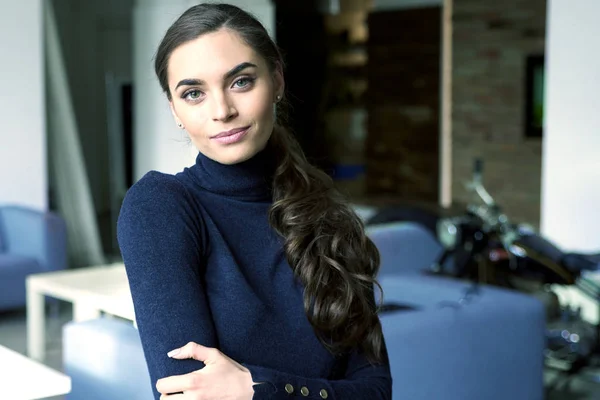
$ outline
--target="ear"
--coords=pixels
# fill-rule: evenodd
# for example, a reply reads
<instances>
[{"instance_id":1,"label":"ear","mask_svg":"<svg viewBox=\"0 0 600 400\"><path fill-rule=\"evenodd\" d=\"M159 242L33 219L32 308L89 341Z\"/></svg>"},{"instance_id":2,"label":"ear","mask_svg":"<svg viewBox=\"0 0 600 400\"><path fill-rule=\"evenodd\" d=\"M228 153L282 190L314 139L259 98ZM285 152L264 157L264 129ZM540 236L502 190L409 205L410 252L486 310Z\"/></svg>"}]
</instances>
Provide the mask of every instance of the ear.
<instances>
[{"instance_id":1,"label":"ear","mask_svg":"<svg viewBox=\"0 0 600 400\"><path fill-rule=\"evenodd\" d=\"M285 83L282 66L280 62L277 62L275 70L273 75L274 87L274 98L276 98L279 94L279 96L283 96L285 89Z\"/></svg>"},{"instance_id":2,"label":"ear","mask_svg":"<svg viewBox=\"0 0 600 400\"><path fill-rule=\"evenodd\" d=\"M174 107L172 100L170 102L169 100L170 109L173 116L174 120L176 124L179 128L183 129L184 127L182 122L177 115L177 113Z\"/></svg>"}]
</instances>

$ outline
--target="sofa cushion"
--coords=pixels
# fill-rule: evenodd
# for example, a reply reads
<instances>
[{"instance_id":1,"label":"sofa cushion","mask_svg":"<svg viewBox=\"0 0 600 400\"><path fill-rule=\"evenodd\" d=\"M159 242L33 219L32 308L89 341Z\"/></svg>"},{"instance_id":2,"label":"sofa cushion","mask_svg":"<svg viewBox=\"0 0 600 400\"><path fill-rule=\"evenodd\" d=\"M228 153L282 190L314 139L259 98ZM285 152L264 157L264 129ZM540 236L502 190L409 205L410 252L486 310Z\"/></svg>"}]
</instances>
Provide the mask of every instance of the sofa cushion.
<instances>
[{"instance_id":1,"label":"sofa cushion","mask_svg":"<svg viewBox=\"0 0 600 400\"><path fill-rule=\"evenodd\" d=\"M444 249L433 234L425 227L416 223L408 222L394 222L390 223L368 226L365 231L377 248L380 255L380 269L378 274L379 278L390 275L420 274L430 269L432 265L443 254ZM451 270L452 265L451 261L446 261L444 266Z\"/></svg>"},{"instance_id":2,"label":"sofa cushion","mask_svg":"<svg viewBox=\"0 0 600 400\"><path fill-rule=\"evenodd\" d=\"M37 260L28 257L4 253L0 253L0 309L9 309L24 306L26 297L25 281L27 276L34 273L38 273L43 270Z\"/></svg>"}]
</instances>

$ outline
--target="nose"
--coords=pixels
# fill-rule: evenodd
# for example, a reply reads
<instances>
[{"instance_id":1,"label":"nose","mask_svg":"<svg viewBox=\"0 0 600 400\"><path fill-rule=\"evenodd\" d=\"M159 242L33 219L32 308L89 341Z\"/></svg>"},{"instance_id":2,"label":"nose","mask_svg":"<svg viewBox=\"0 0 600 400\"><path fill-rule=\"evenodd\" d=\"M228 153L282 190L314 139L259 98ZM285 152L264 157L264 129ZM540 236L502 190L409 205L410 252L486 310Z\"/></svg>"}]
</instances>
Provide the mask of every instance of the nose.
<instances>
[{"instance_id":1,"label":"nose","mask_svg":"<svg viewBox=\"0 0 600 400\"><path fill-rule=\"evenodd\" d=\"M223 93L216 93L213 97L213 121L226 121L230 120L235 117L238 113L235 107L231 98L227 94Z\"/></svg>"}]
</instances>

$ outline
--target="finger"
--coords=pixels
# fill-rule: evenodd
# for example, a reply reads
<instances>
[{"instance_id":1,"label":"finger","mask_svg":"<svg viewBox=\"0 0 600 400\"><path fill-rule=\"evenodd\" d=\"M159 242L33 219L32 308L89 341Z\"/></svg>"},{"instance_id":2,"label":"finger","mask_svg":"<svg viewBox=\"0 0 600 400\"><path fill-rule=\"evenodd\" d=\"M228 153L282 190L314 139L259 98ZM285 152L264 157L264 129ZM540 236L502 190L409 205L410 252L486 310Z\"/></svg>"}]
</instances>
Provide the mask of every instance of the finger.
<instances>
[{"instance_id":1,"label":"finger","mask_svg":"<svg viewBox=\"0 0 600 400\"><path fill-rule=\"evenodd\" d=\"M214 362L216 358L220 357L220 352L216 349L203 346L198 344L194 342L190 342L183 347L170 351L167 355L172 358L179 359L186 359L190 358L206 363Z\"/></svg>"},{"instance_id":2,"label":"finger","mask_svg":"<svg viewBox=\"0 0 600 400\"><path fill-rule=\"evenodd\" d=\"M194 384L196 384L198 378L192 373L181 375L175 375L164 378L159 379L156 384L156 388L158 392L162 394L177 393L185 391L193 388Z\"/></svg>"}]
</instances>

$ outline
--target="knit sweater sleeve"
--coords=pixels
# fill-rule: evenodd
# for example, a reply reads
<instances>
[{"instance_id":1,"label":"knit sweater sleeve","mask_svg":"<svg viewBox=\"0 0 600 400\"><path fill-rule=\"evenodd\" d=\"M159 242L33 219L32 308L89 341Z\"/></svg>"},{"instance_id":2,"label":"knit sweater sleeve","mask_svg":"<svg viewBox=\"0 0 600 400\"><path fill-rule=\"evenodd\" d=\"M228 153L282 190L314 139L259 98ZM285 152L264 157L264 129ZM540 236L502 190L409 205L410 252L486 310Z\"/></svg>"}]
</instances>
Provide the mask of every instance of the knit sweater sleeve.
<instances>
[{"instance_id":1,"label":"knit sweater sleeve","mask_svg":"<svg viewBox=\"0 0 600 400\"><path fill-rule=\"evenodd\" d=\"M156 381L161 378L188 373L200 369L203 364L193 360L175 360L167 357L167 352L192 341L210 347L218 347L215 331L203 288L202 223L193 213L186 190L174 176L150 172L129 189L122 205L117 226L117 235L130 286L138 328L156 400L161 396L155 388Z\"/></svg>"},{"instance_id":2,"label":"knit sweater sleeve","mask_svg":"<svg viewBox=\"0 0 600 400\"><path fill-rule=\"evenodd\" d=\"M344 400L348 399L361 400L392 400L392 380L386 353L383 363L374 365L369 362L364 355L357 351L350 353L347 367L343 379L334 380L307 378L263 367L244 364L250 371L254 382L263 382L255 388L254 400L280 400L289 399L293 395L308 399ZM260 393L256 390L260 386Z\"/></svg>"}]
</instances>

